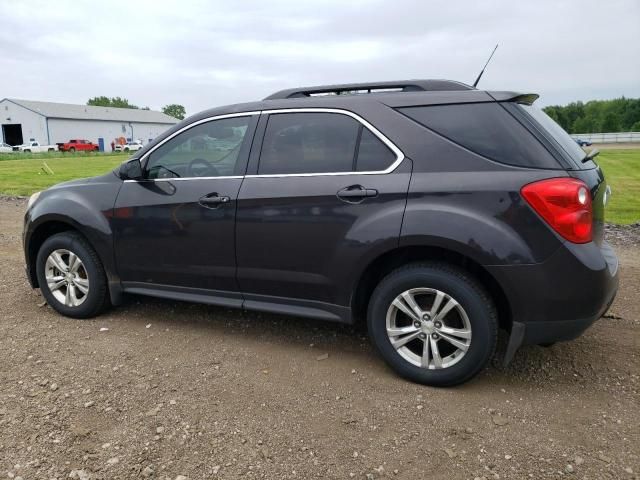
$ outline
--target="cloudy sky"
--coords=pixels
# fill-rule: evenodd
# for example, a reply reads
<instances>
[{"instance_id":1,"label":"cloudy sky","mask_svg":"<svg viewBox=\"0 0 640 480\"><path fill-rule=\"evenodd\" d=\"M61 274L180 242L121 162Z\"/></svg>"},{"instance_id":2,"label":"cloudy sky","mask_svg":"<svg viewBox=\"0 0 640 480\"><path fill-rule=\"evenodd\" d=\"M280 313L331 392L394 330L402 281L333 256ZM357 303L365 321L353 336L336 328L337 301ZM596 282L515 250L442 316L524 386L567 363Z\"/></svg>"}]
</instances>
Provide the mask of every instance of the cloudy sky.
<instances>
[{"instance_id":1,"label":"cloudy sky","mask_svg":"<svg viewBox=\"0 0 640 480\"><path fill-rule=\"evenodd\" d=\"M414 78L449 78L471 84L496 42L501 44L480 85L484 88L540 92L542 105L621 96L640 97L640 0L528 1L373 1L346 0L315 2L302 0L280 1L110 1L19 1L0 0L0 97L79 103L98 95L121 96L138 105L157 109L168 103L182 103L190 114L213 106L259 99L282 88L306 85Z\"/></svg>"}]
</instances>

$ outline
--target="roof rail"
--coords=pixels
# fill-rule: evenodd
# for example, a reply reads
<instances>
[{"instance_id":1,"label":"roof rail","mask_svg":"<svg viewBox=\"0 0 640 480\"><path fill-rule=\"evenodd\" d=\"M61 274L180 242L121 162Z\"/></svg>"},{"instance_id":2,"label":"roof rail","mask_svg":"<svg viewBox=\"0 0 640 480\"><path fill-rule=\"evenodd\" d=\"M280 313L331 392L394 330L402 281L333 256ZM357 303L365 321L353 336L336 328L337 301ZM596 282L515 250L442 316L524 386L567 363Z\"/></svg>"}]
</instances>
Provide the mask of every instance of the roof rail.
<instances>
[{"instance_id":1,"label":"roof rail","mask_svg":"<svg viewBox=\"0 0 640 480\"><path fill-rule=\"evenodd\" d=\"M392 91L405 92L428 91L442 91L471 90L474 88L461 82L449 80L441 80L423 79L421 80L410 80L343 84L287 89L279 91L265 98L264 100L299 98L324 95L332 95L370 93L382 93Z\"/></svg>"}]
</instances>

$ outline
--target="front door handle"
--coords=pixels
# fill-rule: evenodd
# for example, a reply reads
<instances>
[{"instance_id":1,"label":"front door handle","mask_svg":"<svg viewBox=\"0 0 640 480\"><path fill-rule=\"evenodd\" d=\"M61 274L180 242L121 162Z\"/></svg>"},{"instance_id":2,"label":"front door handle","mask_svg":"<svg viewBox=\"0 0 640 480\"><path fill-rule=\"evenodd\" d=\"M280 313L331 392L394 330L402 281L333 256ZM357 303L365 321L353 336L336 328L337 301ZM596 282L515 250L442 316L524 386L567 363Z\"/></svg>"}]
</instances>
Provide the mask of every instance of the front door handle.
<instances>
[{"instance_id":1,"label":"front door handle","mask_svg":"<svg viewBox=\"0 0 640 480\"><path fill-rule=\"evenodd\" d=\"M200 204L208 208L216 208L223 204L230 202L230 197L226 196L221 196L216 193L212 193L201 198L199 201Z\"/></svg>"},{"instance_id":2,"label":"front door handle","mask_svg":"<svg viewBox=\"0 0 640 480\"><path fill-rule=\"evenodd\" d=\"M366 188L360 185L352 185L341 190L337 192L338 198L348 201L352 202L357 201L361 201L366 198L376 197L378 195L378 191L376 189L372 189Z\"/></svg>"}]
</instances>

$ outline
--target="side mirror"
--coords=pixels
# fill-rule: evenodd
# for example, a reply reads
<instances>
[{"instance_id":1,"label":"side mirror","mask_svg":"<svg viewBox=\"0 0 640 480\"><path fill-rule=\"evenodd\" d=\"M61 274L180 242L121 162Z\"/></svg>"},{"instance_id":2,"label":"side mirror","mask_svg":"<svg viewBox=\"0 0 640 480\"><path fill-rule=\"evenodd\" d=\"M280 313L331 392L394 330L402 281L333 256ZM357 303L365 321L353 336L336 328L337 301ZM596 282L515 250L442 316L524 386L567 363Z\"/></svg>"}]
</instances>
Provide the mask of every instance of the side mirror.
<instances>
[{"instance_id":1,"label":"side mirror","mask_svg":"<svg viewBox=\"0 0 640 480\"><path fill-rule=\"evenodd\" d=\"M124 180L137 180L143 177L142 167L140 161L136 158L129 160L122 164L119 170L120 177Z\"/></svg>"}]
</instances>

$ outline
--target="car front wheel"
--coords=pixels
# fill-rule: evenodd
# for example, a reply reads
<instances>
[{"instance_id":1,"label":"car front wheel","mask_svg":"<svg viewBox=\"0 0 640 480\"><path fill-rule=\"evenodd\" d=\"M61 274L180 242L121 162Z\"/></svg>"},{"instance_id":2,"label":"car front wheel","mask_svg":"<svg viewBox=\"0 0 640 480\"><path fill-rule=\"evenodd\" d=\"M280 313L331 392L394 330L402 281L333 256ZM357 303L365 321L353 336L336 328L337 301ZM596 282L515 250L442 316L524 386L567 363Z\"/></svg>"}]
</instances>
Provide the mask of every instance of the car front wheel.
<instances>
[{"instance_id":1,"label":"car front wheel","mask_svg":"<svg viewBox=\"0 0 640 480\"><path fill-rule=\"evenodd\" d=\"M368 330L373 343L387 364L400 375L415 382L433 386L452 386L468 381L483 369L494 353L497 339L497 314L492 300L479 283L465 271L446 264L435 263L409 264L392 272L383 279L373 293L368 308Z\"/></svg>"},{"instance_id":2,"label":"car front wheel","mask_svg":"<svg viewBox=\"0 0 640 480\"><path fill-rule=\"evenodd\" d=\"M108 295L105 272L97 254L85 239L79 234L72 232L63 232L47 239L40 248L36 261L36 271L41 292L50 306L63 315L75 318L90 318L100 313L108 303Z\"/></svg>"}]
</instances>

